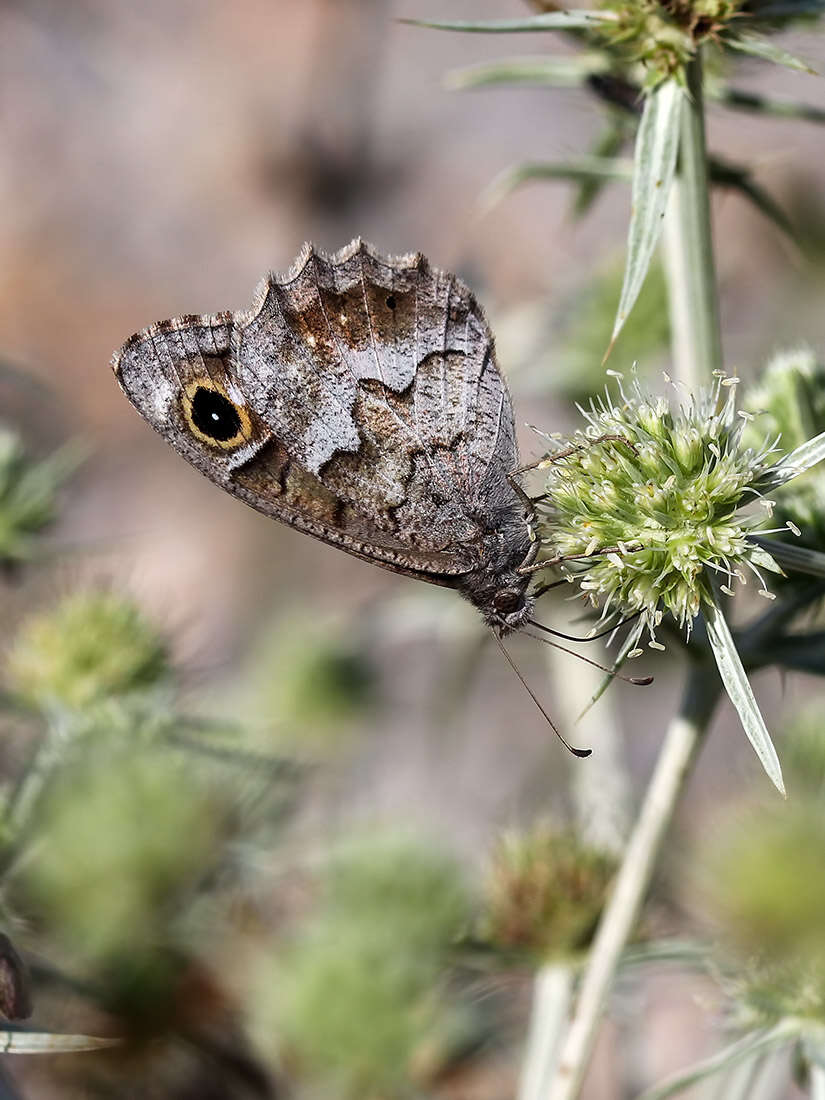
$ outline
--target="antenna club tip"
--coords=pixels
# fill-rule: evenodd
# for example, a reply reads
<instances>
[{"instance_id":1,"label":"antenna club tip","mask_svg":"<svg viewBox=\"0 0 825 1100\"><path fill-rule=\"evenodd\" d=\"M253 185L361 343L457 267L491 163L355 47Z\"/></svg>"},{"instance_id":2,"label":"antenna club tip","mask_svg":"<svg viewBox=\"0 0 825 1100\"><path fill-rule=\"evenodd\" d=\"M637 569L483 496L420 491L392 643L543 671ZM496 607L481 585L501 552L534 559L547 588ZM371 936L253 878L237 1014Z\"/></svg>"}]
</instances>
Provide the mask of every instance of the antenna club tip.
<instances>
[{"instance_id":1,"label":"antenna club tip","mask_svg":"<svg viewBox=\"0 0 825 1100\"><path fill-rule=\"evenodd\" d=\"M631 683L638 686L648 686L654 682L654 677L651 675L643 677L633 677L629 679Z\"/></svg>"},{"instance_id":2,"label":"antenna club tip","mask_svg":"<svg viewBox=\"0 0 825 1100\"><path fill-rule=\"evenodd\" d=\"M592 755L592 749L587 749L571 748L571 752L578 758L583 759L588 757Z\"/></svg>"}]
</instances>

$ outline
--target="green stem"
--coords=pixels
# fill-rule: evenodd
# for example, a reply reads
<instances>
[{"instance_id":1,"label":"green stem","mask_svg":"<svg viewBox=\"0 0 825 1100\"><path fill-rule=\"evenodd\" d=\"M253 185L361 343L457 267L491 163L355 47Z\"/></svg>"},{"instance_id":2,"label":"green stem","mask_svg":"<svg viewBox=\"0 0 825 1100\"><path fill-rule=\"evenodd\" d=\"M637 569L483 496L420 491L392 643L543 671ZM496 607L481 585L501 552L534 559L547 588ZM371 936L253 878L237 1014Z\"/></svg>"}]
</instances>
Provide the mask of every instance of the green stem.
<instances>
[{"instance_id":1,"label":"green stem","mask_svg":"<svg viewBox=\"0 0 825 1100\"><path fill-rule=\"evenodd\" d=\"M692 389L697 385L710 380L713 371L723 369L723 362L717 288L712 242L708 159L705 132L701 57L698 53L686 67L687 92L682 110L682 116L678 173L672 188L665 219L664 254L668 288L675 375Z\"/></svg>"},{"instance_id":2,"label":"green stem","mask_svg":"<svg viewBox=\"0 0 825 1100\"><path fill-rule=\"evenodd\" d=\"M670 724L636 824L609 900L599 925L583 978L572 1019L561 1052L555 1077L546 1095L546 1100L574 1100L579 1096L617 964L633 929L673 813L703 739L720 692L720 682L712 667L706 662L698 662L691 667L680 711Z\"/></svg>"}]
</instances>

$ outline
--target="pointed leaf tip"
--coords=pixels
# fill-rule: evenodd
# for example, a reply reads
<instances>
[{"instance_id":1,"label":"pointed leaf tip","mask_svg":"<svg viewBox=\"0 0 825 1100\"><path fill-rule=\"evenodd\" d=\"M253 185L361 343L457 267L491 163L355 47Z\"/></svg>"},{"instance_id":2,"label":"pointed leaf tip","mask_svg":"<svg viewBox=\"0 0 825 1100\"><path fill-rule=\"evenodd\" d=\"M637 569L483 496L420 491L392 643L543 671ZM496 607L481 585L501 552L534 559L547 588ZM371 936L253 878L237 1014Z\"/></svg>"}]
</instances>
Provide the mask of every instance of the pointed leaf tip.
<instances>
[{"instance_id":1,"label":"pointed leaf tip","mask_svg":"<svg viewBox=\"0 0 825 1100\"><path fill-rule=\"evenodd\" d=\"M725 43L733 49L751 56L811 75L820 75L811 66L787 51L777 46L767 38L751 33L741 33L726 38Z\"/></svg>"},{"instance_id":2,"label":"pointed leaf tip","mask_svg":"<svg viewBox=\"0 0 825 1100\"><path fill-rule=\"evenodd\" d=\"M728 626L721 609L714 603L705 605L704 610L708 636L724 687L738 713L745 731L765 771L783 797L787 797L779 760L755 698Z\"/></svg>"}]
</instances>

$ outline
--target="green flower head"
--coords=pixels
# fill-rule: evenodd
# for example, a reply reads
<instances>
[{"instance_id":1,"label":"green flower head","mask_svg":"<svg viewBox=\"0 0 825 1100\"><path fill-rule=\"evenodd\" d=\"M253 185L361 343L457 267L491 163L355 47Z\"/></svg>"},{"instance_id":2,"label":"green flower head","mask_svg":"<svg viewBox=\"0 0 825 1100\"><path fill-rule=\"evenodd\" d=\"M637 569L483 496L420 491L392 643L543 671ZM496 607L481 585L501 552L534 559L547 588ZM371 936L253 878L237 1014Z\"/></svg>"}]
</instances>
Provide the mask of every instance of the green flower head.
<instances>
[{"instance_id":1,"label":"green flower head","mask_svg":"<svg viewBox=\"0 0 825 1100\"><path fill-rule=\"evenodd\" d=\"M782 481L772 443L745 447L741 436L749 415L734 409L736 379L719 376L707 391L691 396L687 403L675 409L666 398L648 396L635 382L629 394L618 381L619 401L606 396L583 411L588 426L564 442L558 454L545 460L548 476L536 532L568 575L600 610L605 623L620 616L639 615L639 635L647 627L653 648L660 648L654 633L666 612L688 631L695 616L712 601L714 582L727 595L753 575L762 594L769 597L761 570L782 571L771 556L749 537L764 521L772 506L762 495Z\"/></svg>"},{"instance_id":2,"label":"green flower head","mask_svg":"<svg viewBox=\"0 0 825 1100\"><path fill-rule=\"evenodd\" d=\"M53 610L33 616L25 622L9 656L7 671L8 686L16 696L37 709L56 707L78 710L109 698L151 689L165 680L169 670L166 644L133 603L113 593L92 591L72 594Z\"/></svg>"},{"instance_id":3,"label":"green flower head","mask_svg":"<svg viewBox=\"0 0 825 1100\"><path fill-rule=\"evenodd\" d=\"M809 438L825 429L825 367L811 349L803 347L777 354L766 367L755 384L749 388L744 406L755 417L746 430L744 438L751 445L767 434L780 438L784 449L799 447ZM778 522L786 525L785 541L791 540L788 532L801 533L804 546L820 550L825 546L825 477L821 467L814 467L777 494L775 517Z\"/></svg>"}]
</instances>

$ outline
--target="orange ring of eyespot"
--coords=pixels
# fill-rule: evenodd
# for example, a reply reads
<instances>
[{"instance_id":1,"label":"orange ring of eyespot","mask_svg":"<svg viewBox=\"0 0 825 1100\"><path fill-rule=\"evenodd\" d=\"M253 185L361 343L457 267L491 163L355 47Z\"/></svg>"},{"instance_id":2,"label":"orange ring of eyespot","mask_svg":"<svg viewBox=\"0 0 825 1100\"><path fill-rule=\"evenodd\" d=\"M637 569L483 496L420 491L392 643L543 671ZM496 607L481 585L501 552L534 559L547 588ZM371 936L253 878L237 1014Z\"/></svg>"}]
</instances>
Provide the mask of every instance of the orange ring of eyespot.
<instances>
[{"instance_id":1,"label":"orange ring of eyespot","mask_svg":"<svg viewBox=\"0 0 825 1100\"><path fill-rule=\"evenodd\" d=\"M188 428L196 438L211 447L221 450L228 451L237 449L241 444L250 440L252 435L252 427L249 415L245 407L234 402L228 395L223 386L210 377L200 377L192 380L185 386L182 402L182 408ZM199 390L209 390L222 396L234 409L240 421L240 427L237 433L229 439L219 440L204 433L195 425L192 414L192 408L195 396Z\"/></svg>"}]
</instances>

